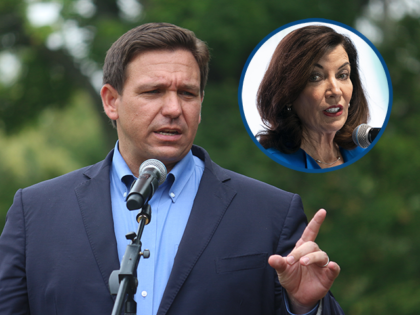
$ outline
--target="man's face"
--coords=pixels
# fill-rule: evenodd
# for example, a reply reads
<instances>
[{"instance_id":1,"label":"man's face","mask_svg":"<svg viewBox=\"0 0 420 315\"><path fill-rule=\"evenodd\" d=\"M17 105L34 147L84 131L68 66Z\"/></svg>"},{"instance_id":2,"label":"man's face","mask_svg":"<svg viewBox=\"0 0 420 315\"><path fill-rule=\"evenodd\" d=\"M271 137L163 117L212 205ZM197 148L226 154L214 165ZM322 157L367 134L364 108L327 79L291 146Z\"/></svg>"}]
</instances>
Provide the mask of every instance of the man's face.
<instances>
[{"instance_id":1,"label":"man's face","mask_svg":"<svg viewBox=\"0 0 420 315\"><path fill-rule=\"evenodd\" d=\"M145 160L153 158L162 161L169 170L188 153L193 143L201 117L201 103L203 98L200 92L200 71L197 63L190 51L180 49L173 51L165 50L150 51L138 54L128 65L126 71L126 81L121 96L109 85L105 85L101 92L104 104L105 111L110 118L117 121L117 129L119 140L119 150L133 173L137 175L139 165ZM115 97L109 97L113 93L117 93Z\"/></svg>"}]
</instances>

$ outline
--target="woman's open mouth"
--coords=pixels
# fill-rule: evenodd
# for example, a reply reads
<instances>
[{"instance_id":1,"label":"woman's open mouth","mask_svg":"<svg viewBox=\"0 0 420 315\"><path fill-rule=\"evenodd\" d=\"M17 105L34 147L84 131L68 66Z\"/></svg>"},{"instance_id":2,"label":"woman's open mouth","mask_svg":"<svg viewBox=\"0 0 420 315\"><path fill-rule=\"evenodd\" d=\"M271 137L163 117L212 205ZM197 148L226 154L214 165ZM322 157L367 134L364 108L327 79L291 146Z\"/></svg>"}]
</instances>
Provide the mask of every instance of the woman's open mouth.
<instances>
[{"instance_id":1,"label":"woman's open mouth","mask_svg":"<svg viewBox=\"0 0 420 315\"><path fill-rule=\"evenodd\" d=\"M343 110L343 106L339 105L335 105L337 106L332 106L322 112L327 116L333 117L340 116L342 114Z\"/></svg>"}]
</instances>

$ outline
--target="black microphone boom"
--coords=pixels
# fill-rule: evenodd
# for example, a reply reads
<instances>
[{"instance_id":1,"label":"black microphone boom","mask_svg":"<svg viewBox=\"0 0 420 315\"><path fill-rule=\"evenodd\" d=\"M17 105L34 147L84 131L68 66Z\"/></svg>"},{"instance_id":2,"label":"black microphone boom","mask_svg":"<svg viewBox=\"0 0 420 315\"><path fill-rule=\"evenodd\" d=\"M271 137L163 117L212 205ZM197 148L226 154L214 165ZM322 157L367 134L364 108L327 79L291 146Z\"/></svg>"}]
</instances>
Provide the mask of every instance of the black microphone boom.
<instances>
[{"instance_id":1,"label":"black microphone boom","mask_svg":"<svg viewBox=\"0 0 420 315\"><path fill-rule=\"evenodd\" d=\"M375 139L379 132L380 132L381 128L375 128L370 126L366 124L362 124L357 127L354 130L352 134L352 138L355 144L363 148L367 148Z\"/></svg>"},{"instance_id":2,"label":"black microphone boom","mask_svg":"<svg viewBox=\"0 0 420 315\"><path fill-rule=\"evenodd\" d=\"M139 178L134 182L128 195L126 205L129 210L136 210L142 208L152 197L158 186L164 182L166 178L167 172L165 165L161 161L154 159L149 159L142 163L139 169Z\"/></svg>"}]
</instances>

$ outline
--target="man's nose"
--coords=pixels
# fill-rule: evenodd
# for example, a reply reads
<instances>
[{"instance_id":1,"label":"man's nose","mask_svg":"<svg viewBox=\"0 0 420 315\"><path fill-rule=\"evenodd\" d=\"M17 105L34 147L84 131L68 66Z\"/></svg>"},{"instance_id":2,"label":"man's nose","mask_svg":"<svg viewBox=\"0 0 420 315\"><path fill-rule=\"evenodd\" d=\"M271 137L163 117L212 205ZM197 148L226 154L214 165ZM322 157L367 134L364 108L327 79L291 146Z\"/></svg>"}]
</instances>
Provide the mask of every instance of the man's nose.
<instances>
[{"instance_id":1,"label":"man's nose","mask_svg":"<svg viewBox=\"0 0 420 315\"><path fill-rule=\"evenodd\" d=\"M162 115L168 117L172 119L178 118L182 113L182 103L180 98L176 92L174 91L171 91L167 92L163 100L162 109L161 111Z\"/></svg>"}]
</instances>

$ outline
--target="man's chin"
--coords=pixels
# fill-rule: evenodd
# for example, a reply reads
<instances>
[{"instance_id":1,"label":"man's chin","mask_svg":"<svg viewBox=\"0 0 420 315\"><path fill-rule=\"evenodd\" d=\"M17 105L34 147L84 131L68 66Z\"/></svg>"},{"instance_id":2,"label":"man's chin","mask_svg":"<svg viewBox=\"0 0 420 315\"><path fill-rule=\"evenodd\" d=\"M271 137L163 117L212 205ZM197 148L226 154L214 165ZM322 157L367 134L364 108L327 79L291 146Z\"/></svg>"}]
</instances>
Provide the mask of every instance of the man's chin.
<instances>
[{"instance_id":1,"label":"man's chin","mask_svg":"<svg viewBox=\"0 0 420 315\"><path fill-rule=\"evenodd\" d=\"M153 157L156 159L162 162L166 167L168 171L169 172L176 164L177 163L184 158L191 148L191 147L187 149L183 150L182 150L178 148L170 148L166 147L156 151L156 157Z\"/></svg>"}]
</instances>

